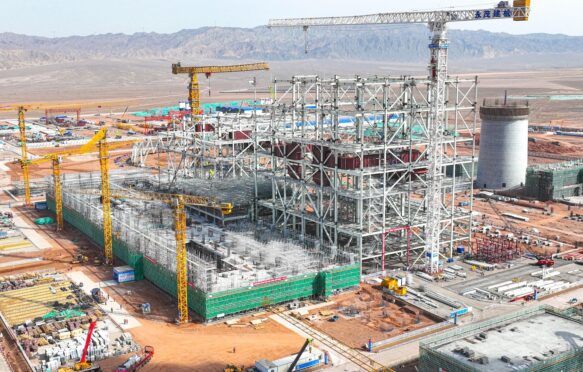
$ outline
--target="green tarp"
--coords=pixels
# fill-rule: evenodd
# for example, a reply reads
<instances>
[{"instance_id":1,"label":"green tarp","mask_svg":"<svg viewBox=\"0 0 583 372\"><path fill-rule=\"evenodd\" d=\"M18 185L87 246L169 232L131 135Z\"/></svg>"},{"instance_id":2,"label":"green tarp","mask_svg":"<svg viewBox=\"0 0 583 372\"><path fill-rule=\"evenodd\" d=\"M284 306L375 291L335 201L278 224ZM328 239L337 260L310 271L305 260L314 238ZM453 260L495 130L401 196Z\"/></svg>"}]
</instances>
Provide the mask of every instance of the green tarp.
<instances>
[{"instance_id":1,"label":"green tarp","mask_svg":"<svg viewBox=\"0 0 583 372\"><path fill-rule=\"evenodd\" d=\"M54 318L59 317L63 317L66 319L70 318L75 317L85 316L86 314L80 311L74 310L64 310L62 311L52 311L42 316L42 319L45 320Z\"/></svg>"},{"instance_id":2,"label":"green tarp","mask_svg":"<svg viewBox=\"0 0 583 372\"><path fill-rule=\"evenodd\" d=\"M35 224L40 225L52 224L54 223L54 219L50 217L44 217L40 218L34 220Z\"/></svg>"}]
</instances>

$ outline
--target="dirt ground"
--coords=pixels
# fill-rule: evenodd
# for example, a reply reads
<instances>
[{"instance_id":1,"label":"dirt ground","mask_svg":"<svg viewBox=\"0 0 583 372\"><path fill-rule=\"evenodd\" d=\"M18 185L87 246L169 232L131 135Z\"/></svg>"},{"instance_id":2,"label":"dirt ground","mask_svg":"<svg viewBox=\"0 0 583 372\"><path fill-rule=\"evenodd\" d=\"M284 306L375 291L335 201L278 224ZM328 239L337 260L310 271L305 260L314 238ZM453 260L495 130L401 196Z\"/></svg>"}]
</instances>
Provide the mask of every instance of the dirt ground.
<instances>
[{"instance_id":1,"label":"dirt ground","mask_svg":"<svg viewBox=\"0 0 583 372\"><path fill-rule=\"evenodd\" d=\"M486 217L476 217L475 221L485 225L507 226L502 230L502 234L513 233L517 235L536 235L547 239L556 240L564 243L573 244L577 242L583 243L583 222L567 219L571 213L578 214L583 214L583 208L565 205L561 203L552 202L540 203L533 203L531 208L500 201L489 201L479 198L474 198L474 211L480 213ZM552 247L544 247L528 246L529 250L542 254L548 255L574 248L565 244L561 249L556 244ZM524 216L529 218L528 222L516 220L509 218L501 219L496 210ZM535 207L542 207L552 211L551 215L544 214L542 210ZM461 196L458 201L469 199L465 196ZM534 233L533 228L540 232Z\"/></svg>"},{"instance_id":2,"label":"dirt ground","mask_svg":"<svg viewBox=\"0 0 583 372\"><path fill-rule=\"evenodd\" d=\"M79 232L69 225L65 224L65 231L57 234L55 231L55 225L35 225L34 220L39 217L52 216L49 212L42 212L36 211L31 208L17 207L11 209L15 215L21 217L31 228L33 227L51 246L51 248L24 252L17 252L3 251L0 257L0 263L4 263L21 260L28 258L41 257L42 261L32 262L28 264L15 267L8 266L0 267L0 275L5 275L29 271L46 269L65 270L71 266L70 263L75 255L80 252L91 253L96 256L98 252L91 252L90 248L93 244ZM17 227L23 228L17 224Z\"/></svg>"},{"instance_id":3,"label":"dirt ground","mask_svg":"<svg viewBox=\"0 0 583 372\"><path fill-rule=\"evenodd\" d=\"M292 354L298 350L303 341L301 337L272 320L265 321L258 329L250 326L243 328L231 328L222 323L208 325L197 323L180 326L173 324L176 313L176 304L175 300L146 280L132 283L128 283L106 288L106 292L138 319L142 326L130 330L131 334L141 346L150 345L156 349L153 361L143 371L193 371L210 372L221 371L228 364L243 365L247 367L254 365L255 361L263 358L276 359ZM111 280L110 269L103 267L87 267L82 270L94 279ZM127 355L100 362L105 371L111 370L127 359ZM146 302L151 303L152 313L145 316L141 314L140 305ZM252 318L249 316L240 318L239 324L247 324Z\"/></svg>"},{"instance_id":4,"label":"dirt ground","mask_svg":"<svg viewBox=\"0 0 583 372\"><path fill-rule=\"evenodd\" d=\"M101 169L97 153L89 153L87 154L72 156L63 160L61 166L61 174L74 174L86 172L97 172ZM110 151L109 170L125 169L129 167L125 162L131 154L131 149L123 149L119 150ZM49 161L29 166L30 179L40 179L48 176L52 176L52 163ZM5 172L9 175L12 181L18 181L22 180L22 172L20 163L16 162L9 162L4 165L10 169ZM30 151L40 155L51 152L47 149L40 150Z\"/></svg>"},{"instance_id":5,"label":"dirt ground","mask_svg":"<svg viewBox=\"0 0 583 372\"><path fill-rule=\"evenodd\" d=\"M354 348L363 348L370 338L374 342L390 338L406 332L411 331L435 324L435 321L424 315L421 310L412 305L402 306L384 299L380 288L362 284L360 291L343 293L334 298L335 304L310 311L310 316L318 317L318 320L311 320L312 324L317 328L325 332L340 341ZM323 316L321 311L329 311L338 316L338 320L332 322L328 320L331 316Z\"/></svg>"}]
</instances>

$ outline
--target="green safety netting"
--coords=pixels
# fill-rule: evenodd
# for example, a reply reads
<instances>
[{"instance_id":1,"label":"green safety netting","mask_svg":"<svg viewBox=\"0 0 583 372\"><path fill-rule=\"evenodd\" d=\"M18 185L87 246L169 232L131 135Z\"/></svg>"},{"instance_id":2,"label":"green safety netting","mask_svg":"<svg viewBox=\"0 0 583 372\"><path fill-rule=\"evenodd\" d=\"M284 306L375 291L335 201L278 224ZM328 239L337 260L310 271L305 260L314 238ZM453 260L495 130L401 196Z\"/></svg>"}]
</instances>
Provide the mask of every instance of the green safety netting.
<instances>
[{"instance_id":1,"label":"green safety netting","mask_svg":"<svg viewBox=\"0 0 583 372\"><path fill-rule=\"evenodd\" d=\"M162 116L167 115L171 111L178 111L180 106L169 106L167 107L155 108L150 110L144 111L134 112L133 115L138 117L155 116ZM244 106L248 105L253 104L253 100L244 100L240 101L218 102L202 104L201 106L204 111L207 112L212 110L215 111L217 106Z\"/></svg>"},{"instance_id":2,"label":"green safety netting","mask_svg":"<svg viewBox=\"0 0 583 372\"><path fill-rule=\"evenodd\" d=\"M56 311L54 310L42 316L43 321L44 320L51 319L58 317L63 317L67 319L74 317L78 317L87 315L85 313L77 310L70 310Z\"/></svg>"},{"instance_id":3,"label":"green safety netting","mask_svg":"<svg viewBox=\"0 0 583 372\"><path fill-rule=\"evenodd\" d=\"M284 281L253 287L246 287L208 294L203 292L196 288L188 288L188 304L191 309L207 321L222 314L227 315L262 307L266 303L278 303L286 301L314 296L328 296L336 290L359 285L360 277L360 265L351 265L324 272L307 274L288 278ZM116 257L134 268L136 280L147 279L172 296L176 297L176 279L174 273L160 265L145 258L141 253L131 251L121 239L113 238L113 252ZM88 221L79 213L64 206L63 214L66 221L70 223L99 245L103 245L103 230ZM54 200L47 197L47 204L50 210L54 211Z\"/></svg>"},{"instance_id":4,"label":"green safety netting","mask_svg":"<svg viewBox=\"0 0 583 372\"><path fill-rule=\"evenodd\" d=\"M54 219L50 217L41 217L43 218L39 218L35 219L34 223L38 225L42 225L53 224L54 223Z\"/></svg>"}]
</instances>

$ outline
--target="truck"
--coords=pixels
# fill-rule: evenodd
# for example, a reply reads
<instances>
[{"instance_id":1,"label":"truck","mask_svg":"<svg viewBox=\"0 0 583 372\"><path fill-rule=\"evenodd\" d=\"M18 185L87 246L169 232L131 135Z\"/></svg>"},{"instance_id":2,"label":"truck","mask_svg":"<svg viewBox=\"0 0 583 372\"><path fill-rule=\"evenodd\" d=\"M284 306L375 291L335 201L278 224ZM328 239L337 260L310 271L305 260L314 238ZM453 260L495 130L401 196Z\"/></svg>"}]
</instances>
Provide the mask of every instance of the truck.
<instances>
[{"instance_id":1,"label":"truck","mask_svg":"<svg viewBox=\"0 0 583 372\"><path fill-rule=\"evenodd\" d=\"M135 355L131 357L122 364L116 368L116 372L132 372L137 371L142 368L151 361L154 355L154 348L151 346L145 346L143 352L139 355Z\"/></svg>"}]
</instances>

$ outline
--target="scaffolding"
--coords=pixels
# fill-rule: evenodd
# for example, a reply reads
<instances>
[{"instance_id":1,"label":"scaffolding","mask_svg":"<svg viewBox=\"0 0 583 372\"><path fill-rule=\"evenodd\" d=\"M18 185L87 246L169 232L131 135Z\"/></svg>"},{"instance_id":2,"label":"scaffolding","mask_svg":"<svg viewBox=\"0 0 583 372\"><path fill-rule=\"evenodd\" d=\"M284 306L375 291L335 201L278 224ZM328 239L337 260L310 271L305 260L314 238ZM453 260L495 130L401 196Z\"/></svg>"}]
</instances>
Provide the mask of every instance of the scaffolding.
<instances>
[{"instance_id":1,"label":"scaffolding","mask_svg":"<svg viewBox=\"0 0 583 372\"><path fill-rule=\"evenodd\" d=\"M188 208L187 247L187 263L189 291L189 303L192 309L206 320L219 316L248 310L274 303L315 296L325 297L337 290L358 285L360 269L355 261L352 266L342 266L332 260L323 260L317 246L299 245L297 235L284 237L276 231L271 231L268 226L242 221L236 221L223 227L207 222L195 208ZM136 269L136 277L140 279L145 277L170 294L175 295L176 243L173 228L173 212L166 204L150 201L127 199L112 199L112 223L114 255ZM80 230L97 244L103 245L103 211L98 193L81 190L99 190L100 178L98 173L63 175L63 208L65 220ZM111 172L111 189L113 194L117 190L129 194L138 186L150 185L153 181L152 177L141 172ZM49 184L47 199L50 208L54 210L54 192Z\"/></svg>"},{"instance_id":2,"label":"scaffolding","mask_svg":"<svg viewBox=\"0 0 583 372\"><path fill-rule=\"evenodd\" d=\"M424 262L428 213L429 122L431 110L431 79L409 77L366 77L324 79L317 76L295 76L290 81L274 81L276 99L270 108L270 151L257 150L272 160L266 172L272 184L271 199L259 200L259 205L268 212L259 212L260 218L287 235L291 232L298 234L301 241L311 241L328 257L345 262L358 262L378 270L384 261L383 252L394 264L409 254L414 254L413 264ZM440 145L443 151L442 190L440 221L440 255L451 257L454 247L470 241L471 212L456 207L456 196L472 189L477 89L477 79L450 79L446 83L446 128ZM383 250L384 235L394 234L397 230L403 239ZM461 144L472 149L470 155L461 155L456 149ZM447 166L452 176L444 177ZM286 87L279 93L280 85Z\"/></svg>"},{"instance_id":3,"label":"scaffolding","mask_svg":"<svg viewBox=\"0 0 583 372\"><path fill-rule=\"evenodd\" d=\"M167 131L134 146L131 159L133 164L139 166L146 166L151 155L156 154L158 171L173 181L180 177L184 178L213 179L231 179L241 177L252 177L257 169L262 169L268 166L266 158L258 159L256 155L268 145L269 135L266 131L269 127L269 116L257 109L229 113L217 112L205 115L199 120L192 120L187 117L183 117L179 125L174 125Z\"/></svg>"},{"instance_id":4,"label":"scaffolding","mask_svg":"<svg viewBox=\"0 0 583 372\"><path fill-rule=\"evenodd\" d=\"M550 164L543 164L527 168L526 181L526 191L527 195L542 201L554 200L583 195L583 159L579 160Z\"/></svg>"},{"instance_id":5,"label":"scaffolding","mask_svg":"<svg viewBox=\"0 0 583 372\"><path fill-rule=\"evenodd\" d=\"M472 259L489 263L503 263L520 257L520 250L517 242L502 238L489 238L474 238L472 253Z\"/></svg>"}]
</instances>

